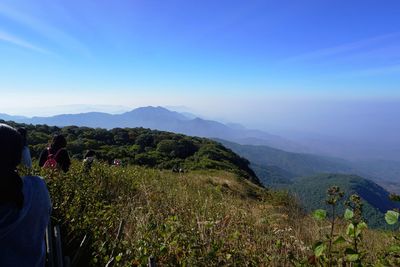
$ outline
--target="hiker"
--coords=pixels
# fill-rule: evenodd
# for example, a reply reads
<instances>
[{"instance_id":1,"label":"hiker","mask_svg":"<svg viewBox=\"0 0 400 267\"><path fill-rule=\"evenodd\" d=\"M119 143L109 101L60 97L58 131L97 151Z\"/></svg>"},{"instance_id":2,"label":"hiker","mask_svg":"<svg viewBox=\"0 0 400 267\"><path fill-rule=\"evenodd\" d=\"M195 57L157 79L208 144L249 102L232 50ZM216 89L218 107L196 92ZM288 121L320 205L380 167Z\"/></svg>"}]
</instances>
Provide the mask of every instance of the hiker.
<instances>
[{"instance_id":1,"label":"hiker","mask_svg":"<svg viewBox=\"0 0 400 267\"><path fill-rule=\"evenodd\" d=\"M85 155L84 157L83 164L83 170L88 171L91 169L92 165L95 160L95 155L96 157L95 151L91 150L88 150Z\"/></svg>"},{"instance_id":2,"label":"hiker","mask_svg":"<svg viewBox=\"0 0 400 267\"><path fill-rule=\"evenodd\" d=\"M68 172L71 162L68 153L66 149L67 142L64 136L60 134L54 136L50 145L50 146L43 150L40 156L39 163L39 167L50 168L59 168L65 172Z\"/></svg>"},{"instance_id":3,"label":"hiker","mask_svg":"<svg viewBox=\"0 0 400 267\"><path fill-rule=\"evenodd\" d=\"M48 224L50 217L51 207L49 194L45 183L42 178L35 176L26 176L21 178L16 171L17 165L20 164L22 155L23 141L17 130L5 124L0 124L0 233L0 266L4 267L13 266L45 266L46 249L45 248L45 230Z\"/></svg>"},{"instance_id":4,"label":"hiker","mask_svg":"<svg viewBox=\"0 0 400 267\"><path fill-rule=\"evenodd\" d=\"M114 159L112 165L113 166L117 167L122 166L122 163L120 159Z\"/></svg>"},{"instance_id":5,"label":"hiker","mask_svg":"<svg viewBox=\"0 0 400 267\"><path fill-rule=\"evenodd\" d=\"M22 154L21 164L28 168L32 168L32 161L30 151L28 146L27 137L27 130L24 128L18 128L17 130L21 136L22 138L23 145Z\"/></svg>"}]
</instances>

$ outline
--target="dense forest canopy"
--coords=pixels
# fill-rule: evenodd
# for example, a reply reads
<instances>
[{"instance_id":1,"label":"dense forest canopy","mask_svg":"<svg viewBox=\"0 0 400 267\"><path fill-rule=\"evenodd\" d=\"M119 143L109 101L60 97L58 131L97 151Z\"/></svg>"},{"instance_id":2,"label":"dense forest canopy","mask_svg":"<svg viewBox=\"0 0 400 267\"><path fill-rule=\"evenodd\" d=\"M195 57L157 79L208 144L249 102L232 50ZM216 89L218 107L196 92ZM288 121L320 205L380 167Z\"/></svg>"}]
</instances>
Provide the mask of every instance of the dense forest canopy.
<instances>
[{"instance_id":1,"label":"dense forest canopy","mask_svg":"<svg viewBox=\"0 0 400 267\"><path fill-rule=\"evenodd\" d=\"M28 140L33 158L38 158L42 150L48 146L49 142L54 134L61 134L65 136L68 142L67 149L72 157L79 160L83 158L86 150L94 150L98 159L110 163L115 159L121 160L123 164L131 164L162 169L167 169L180 168L184 170L205 169L214 169L230 171L235 173L261 186L261 184L257 177L249 166L249 162L245 159L239 156L219 143L205 138L193 137L161 131L139 128L117 128L109 130L97 128L70 126L60 128L55 126L19 124L12 122L5 122L0 120L0 122L6 123L16 128L23 127L27 129L28 133Z\"/></svg>"}]
</instances>

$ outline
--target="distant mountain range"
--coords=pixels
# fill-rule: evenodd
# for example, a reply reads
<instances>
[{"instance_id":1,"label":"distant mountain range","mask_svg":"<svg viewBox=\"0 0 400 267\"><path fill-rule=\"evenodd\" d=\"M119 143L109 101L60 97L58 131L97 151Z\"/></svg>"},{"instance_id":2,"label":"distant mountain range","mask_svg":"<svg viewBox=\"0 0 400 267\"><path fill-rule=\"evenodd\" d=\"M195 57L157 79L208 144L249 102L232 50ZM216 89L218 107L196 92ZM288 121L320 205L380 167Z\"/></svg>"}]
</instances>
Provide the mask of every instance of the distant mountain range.
<instances>
[{"instance_id":1,"label":"distant mountain range","mask_svg":"<svg viewBox=\"0 0 400 267\"><path fill-rule=\"evenodd\" d=\"M193 114L187 114L175 112L162 107L154 107L148 106L135 109L131 111L120 114L113 114L98 112L92 112L76 114L65 114L48 117L33 117L11 116L4 114L0 114L0 119L13 121L30 124L43 124L55 126L81 126L105 128L109 129L113 128L136 127L141 127L178 133L194 136L214 138L220 138L243 144L262 144L271 146L290 151L307 151L307 149L288 140L281 137L257 130L251 130L237 124L225 124L215 121L202 119L197 117L193 118Z\"/></svg>"},{"instance_id":2,"label":"distant mountain range","mask_svg":"<svg viewBox=\"0 0 400 267\"><path fill-rule=\"evenodd\" d=\"M311 154L289 152L267 146L257 145L243 145L224 140L218 139L219 142L241 156L246 158L251 162L252 167L264 184L274 186L284 185L290 183L293 178L297 177L314 175L322 173L355 174L372 180L392 192L400 193L400 185L399 181L400 175L400 164L396 162L384 161L359 161L355 162L337 158Z\"/></svg>"},{"instance_id":3,"label":"distant mountain range","mask_svg":"<svg viewBox=\"0 0 400 267\"><path fill-rule=\"evenodd\" d=\"M14 116L2 113L0 113L0 119L7 121L23 121L28 119L27 117L21 116Z\"/></svg>"},{"instance_id":4,"label":"distant mountain range","mask_svg":"<svg viewBox=\"0 0 400 267\"><path fill-rule=\"evenodd\" d=\"M355 193L361 196L365 203L364 210L365 217L368 221L370 226L375 227L380 227L385 226L383 214L390 209L400 207L400 205L389 200L389 187L386 181L383 181L373 174L377 172L383 172L385 165L375 164L368 164L365 166L360 163L354 163L344 160L330 157L308 154L286 152L281 150L265 146L243 145L223 140L217 140L226 147L232 149L234 152L250 161L251 167L264 185L275 188L286 189L290 191L296 195L307 210L311 211L325 206L326 192L329 187L335 185L339 186L348 195ZM363 178L363 176L374 180L374 181ZM345 208L341 206L341 212Z\"/></svg>"}]
</instances>

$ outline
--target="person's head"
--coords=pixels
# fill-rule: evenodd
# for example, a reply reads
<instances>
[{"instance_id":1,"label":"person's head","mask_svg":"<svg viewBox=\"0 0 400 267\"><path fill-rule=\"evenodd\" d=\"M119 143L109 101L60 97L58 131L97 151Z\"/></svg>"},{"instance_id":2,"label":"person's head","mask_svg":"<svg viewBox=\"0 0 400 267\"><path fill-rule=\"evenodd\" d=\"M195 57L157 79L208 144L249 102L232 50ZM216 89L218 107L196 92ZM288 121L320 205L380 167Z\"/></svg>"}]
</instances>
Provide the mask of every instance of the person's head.
<instances>
[{"instance_id":1,"label":"person's head","mask_svg":"<svg viewBox=\"0 0 400 267\"><path fill-rule=\"evenodd\" d=\"M64 136L60 134L58 134L53 137L50 147L52 150L56 151L62 148L65 148L67 144L67 142Z\"/></svg>"},{"instance_id":2,"label":"person's head","mask_svg":"<svg viewBox=\"0 0 400 267\"><path fill-rule=\"evenodd\" d=\"M18 131L11 127L5 124L0 124L0 204L12 203L16 204L21 209L23 204L22 181L18 175L16 171L17 165L21 162L23 143L21 136Z\"/></svg>"},{"instance_id":3,"label":"person's head","mask_svg":"<svg viewBox=\"0 0 400 267\"><path fill-rule=\"evenodd\" d=\"M27 130L24 128L18 128L17 130L20 135L21 135L23 144L25 147L27 144Z\"/></svg>"},{"instance_id":4,"label":"person's head","mask_svg":"<svg viewBox=\"0 0 400 267\"><path fill-rule=\"evenodd\" d=\"M21 136L15 129L5 124L0 124L0 172L11 170L15 170L17 165L20 163L22 155L22 150L23 144Z\"/></svg>"},{"instance_id":5,"label":"person's head","mask_svg":"<svg viewBox=\"0 0 400 267\"><path fill-rule=\"evenodd\" d=\"M95 151L91 150L89 150L85 153L84 158L95 157Z\"/></svg>"}]
</instances>

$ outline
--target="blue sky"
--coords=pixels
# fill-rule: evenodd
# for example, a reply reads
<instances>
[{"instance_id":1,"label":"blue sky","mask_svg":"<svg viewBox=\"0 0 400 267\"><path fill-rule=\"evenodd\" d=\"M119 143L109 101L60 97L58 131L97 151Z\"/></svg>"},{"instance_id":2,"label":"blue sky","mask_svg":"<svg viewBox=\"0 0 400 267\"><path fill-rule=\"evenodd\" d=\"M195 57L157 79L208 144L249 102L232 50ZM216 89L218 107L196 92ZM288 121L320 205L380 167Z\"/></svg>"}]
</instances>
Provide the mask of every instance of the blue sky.
<instances>
[{"instance_id":1,"label":"blue sky","mask_svg":"<svg viewBox=\"0 0 400 267\"><path fill-rule=\"evenodd\" d=\"M351 101L400 99L400 4L398 0L372 1L318 0L242 1L232 0L174 1L98 0L23 0L3 0L0 4L0 102L1 112L26 114L41 107L82 104L133 107L148 105L185 105L198 112L231 120L239 117L242 121L253 113L292 112L291 106L297 102L299 111L312 100Z\"/></svg>"}]
</instances>

